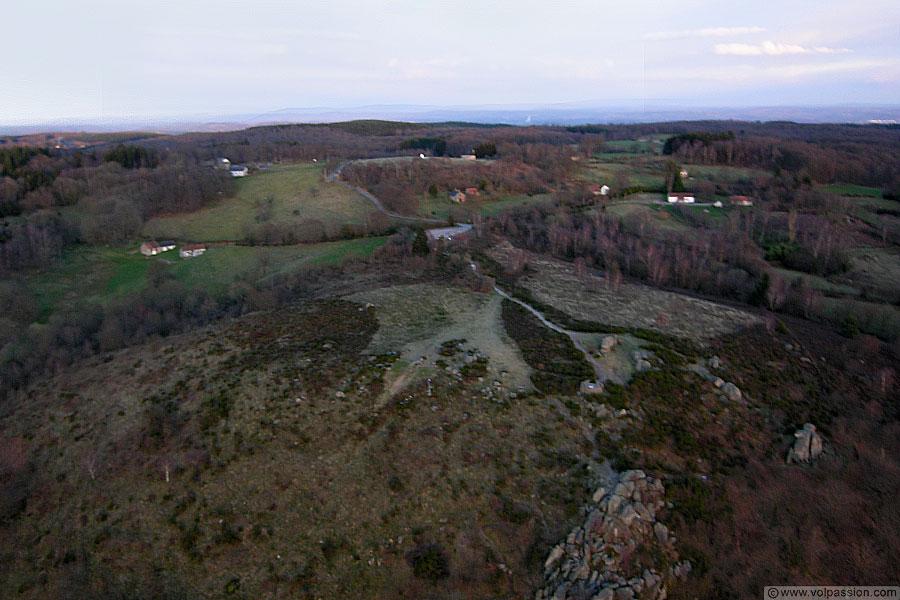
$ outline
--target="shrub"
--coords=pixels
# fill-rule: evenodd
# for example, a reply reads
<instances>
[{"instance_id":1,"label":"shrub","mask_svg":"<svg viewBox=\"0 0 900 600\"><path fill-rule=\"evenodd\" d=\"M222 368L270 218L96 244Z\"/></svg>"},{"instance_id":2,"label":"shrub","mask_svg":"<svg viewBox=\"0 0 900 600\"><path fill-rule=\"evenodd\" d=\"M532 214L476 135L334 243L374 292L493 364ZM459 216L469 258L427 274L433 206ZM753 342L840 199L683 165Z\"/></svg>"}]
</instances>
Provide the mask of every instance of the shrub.
<instances>
[{"instance_id":1,"label":"shrub","mask_svg":"<svg viewBox=\"0 0 900 600\"><path fill-rule=\"evenodd\" d=\"M843 336L849 338L853 338L857 336L860 331L858 319L852 315L847 315L841 323L840 331Z\"/></svg>"},{"instance_id":2,"label":"shrub","mask_svg":"<svg viewBox=\"0 0 900 600\"><path fill-rule=\"evenodd\" d=\"M437 581L448 577L450 573L449 568L449 562L445 553L439 545L432 543L426 543L418 546L408 554L408 560L416 577L433 581Z\"/></svg>"}]
</instances>

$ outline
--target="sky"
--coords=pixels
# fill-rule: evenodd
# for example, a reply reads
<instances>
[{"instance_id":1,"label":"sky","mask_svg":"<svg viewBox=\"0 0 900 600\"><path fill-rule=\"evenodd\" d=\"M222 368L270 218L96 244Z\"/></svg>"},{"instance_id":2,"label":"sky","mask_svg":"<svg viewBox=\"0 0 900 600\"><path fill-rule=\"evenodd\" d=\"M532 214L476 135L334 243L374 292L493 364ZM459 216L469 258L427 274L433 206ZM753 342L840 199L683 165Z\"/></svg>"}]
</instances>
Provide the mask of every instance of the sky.
<instances>
[{"instance_id":1,"label":"sky","mask_svg":"<svg viewBox=\"0 0 900 600\"><path fill-rule=\"evenodd\" d=\"M756 2L717 0L650 1L644 0L530 2L526 0L254 1L33 0L10 3L0 13L6 56L0 78L0 124L36 123L53 119L98 119L263 113L288 108L343 108L372 105L518 105L580 102L616 106L645 102L690 106L755 106L858 104L900 104L900 3L896 0L760 0Z\"/></svg>"}]
</instances>

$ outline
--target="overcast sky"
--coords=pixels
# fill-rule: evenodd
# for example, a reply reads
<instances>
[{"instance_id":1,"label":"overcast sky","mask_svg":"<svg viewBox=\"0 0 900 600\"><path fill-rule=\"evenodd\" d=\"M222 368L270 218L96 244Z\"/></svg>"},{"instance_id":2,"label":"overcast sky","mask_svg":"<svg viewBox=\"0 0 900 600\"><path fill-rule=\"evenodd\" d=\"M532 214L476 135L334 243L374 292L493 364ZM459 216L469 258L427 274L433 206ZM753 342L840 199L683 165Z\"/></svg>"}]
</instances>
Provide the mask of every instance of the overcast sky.
<instances>
[{"instance_id":1,"label":"overcast sky","mask_svg":"<svg viewBox=\"0 0 900 600\"><path fill-rule=\"evenodd\" d=\"M760 0L756 2L717 0L643 1L615 0L532 2L525 0L390 1L157 1L33 0L6 3L0 14L5 52L0 81L0 123L25 123L57 118L206 115L265 112L284 108L343 107L380 104L478 105L592 101L612 105L644 100L709 106L864 103L900 104L900 2L896 0Z\"/></svg>"}]
</instances>

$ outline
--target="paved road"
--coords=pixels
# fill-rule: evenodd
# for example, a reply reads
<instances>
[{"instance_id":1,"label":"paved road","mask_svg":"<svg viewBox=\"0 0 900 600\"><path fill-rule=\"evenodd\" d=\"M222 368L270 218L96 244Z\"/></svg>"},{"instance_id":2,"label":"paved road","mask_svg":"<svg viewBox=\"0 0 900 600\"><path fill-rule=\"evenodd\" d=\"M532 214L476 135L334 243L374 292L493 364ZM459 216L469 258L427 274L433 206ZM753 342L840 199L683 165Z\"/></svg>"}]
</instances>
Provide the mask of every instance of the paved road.
<instances>
[{"instance_id":1,"label":"paved road","mask_svg":"<svg viewBox=\"0 0 900 600\"><path fill-rule=\"evenodd\" d=\"M439 219L407 216L389 212L383 205L379 199L364 189L348 183L337 177L342 169L353 161L348 161L343 163L333 172L327 177L328 181L334 182L353 190L359 193L371 201L380 212L392 218L413 221L418 221L434 223L447 224L447 220L443 219Z\"/></svg>"}]
</instances>

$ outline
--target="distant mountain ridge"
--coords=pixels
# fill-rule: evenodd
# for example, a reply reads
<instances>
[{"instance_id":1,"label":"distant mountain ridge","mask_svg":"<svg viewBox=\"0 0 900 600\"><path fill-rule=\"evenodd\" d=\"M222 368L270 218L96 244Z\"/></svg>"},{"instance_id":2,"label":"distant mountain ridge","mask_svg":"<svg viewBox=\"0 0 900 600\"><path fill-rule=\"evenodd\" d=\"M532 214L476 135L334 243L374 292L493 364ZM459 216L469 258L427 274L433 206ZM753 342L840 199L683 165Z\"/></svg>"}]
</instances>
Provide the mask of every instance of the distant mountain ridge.
<instances>
[{"instance_id":1,"label":"distant mountain ridge","mask_svg":"<svg viewBox=\"0 0 900 600\"><path fill-rule=\"evenodd\" d=\"M108 132L139 129L164 133L179 133L191 131L226 131L255 126L294 123L324 123L363 119L383 119L416 122L460 121L517 125L572 125L592 123L632 123L687 120L793 121L801 123L900 123L900 105L764 106L728 107L695 107L636 101L621 105L602 106L588 101L555 104L473 105L451 106L429 105L376 105L342 108L325 107L287 108L257 114L247 113L174 117L123 117L99 119L58 119L22 125L0 125L0 135L22 135L46 132Z\"/></svg>"}]
</instances>

